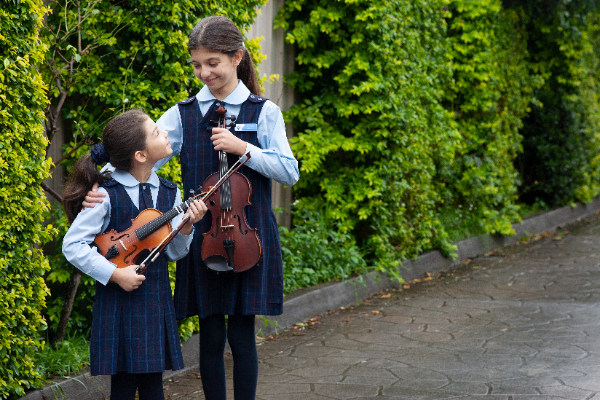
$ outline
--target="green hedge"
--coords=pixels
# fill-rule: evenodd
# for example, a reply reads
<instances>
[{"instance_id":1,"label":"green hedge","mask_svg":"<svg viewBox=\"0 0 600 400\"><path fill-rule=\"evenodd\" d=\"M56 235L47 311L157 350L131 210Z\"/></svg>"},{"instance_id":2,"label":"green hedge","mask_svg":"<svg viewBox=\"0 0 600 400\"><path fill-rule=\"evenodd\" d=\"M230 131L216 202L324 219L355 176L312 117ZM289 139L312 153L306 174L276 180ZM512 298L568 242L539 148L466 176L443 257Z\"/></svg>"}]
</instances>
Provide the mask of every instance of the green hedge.
<instances>
[{"instance_id":1,"label":"green hedge","mask_svg":"<svg viewBox=\"0 0 600 400\"><path fill-rule=\"evenodd\" d=\"M0 98L0 192L0 305L0 398L26 394L23 390L40 384L40 376L35 370L32 359L34 355L44 344L39 338L39 331L45 329L46 325L41 313L45 306L45 297L48 291L42 277L49 265L38 247L50 238L52 226L42 227L42 214L49 206L40 188L40 183L49 176L49 163L45 159L46 140L43 134L43 111L46 105L45 85L34 65L43 61L44 47L39 43L38 36L44 12L41 0L23 0L18 1L4 1L0 11Z\"/></svg>"},{"instance_id":2,"label":"green hedge","mask_svg":"<svg viewBox=\"0 0 600 400\"><path fill-rule=\"evenodd\" d=\"M450 242L485 232L512 234L511 224L520 219L519 201L545 205L565 204L574 200L589 201L600 192L600 130L598 28L593 1L552 0L478 0L381 1L376 3L364 0L320 1L287 0L276 21L286 32L286 40L296 46L296 71L286 78L302 98L286 115L296 131L291 145L301 164L302 179L294 188L299 208L323 214L320 229L352 234L348 240L357 245L370 266L395 273L398 262L435 247L450 255ZM303 250L290 236L302 236L307 220L296 217L294 229L288 233L289 255ZM309 255L289 267L310 260Z\"/></svg>"},{"instance_id":3,"label":"green hedge","mask_svg":"<svg viewBox=\"0 0 600 400\"><path fill-rule=\"evenodd\" d=\"M506 235L513 233L511 224L520 218L517 203L519 176L513 162L521 150L521 137L519 130L522 126L522 119L529 113L533 90L542 84L542 77L529 71L528 65L527 36L523 22L526 18L521 10L504 10L500 0L483 0L475 2L466 0L451 0L448 18L449 54L453 67L453 79L445 97L445 103L453 113L461 138L453 169L447 206L442 211L443 224L452 231L472 229L471 235L482 232L498 233Z\"/></svg>"},{"instance_id":4,"label":"green hedge","mask_svg":"<svg viewBox=\"0 0 600 400\"><path fill-rule=\"evenodd\" d=\"M449 113L442 105L443 90L452 74L450 61L444 56L448 49L441 0L413 2L354 0L337 1L287 0L278 17L278 25L287 30L286 40L296 46L296 69L287 80L304 100L287 112L287 118L293 122L296 136L291 141L293 150L301 163L301 178L295 189L299 208L318 211L328 220L338 224L340 232L352 232L354 239L378 268L396 274L397 261L415 256L434 245L449 254L451 246L436 214L441 203L444 184L436 177L448 176L460 138Z\"/></svg>"},{"instance_id":5,"label":"green hedge","mask_svg":"<svg viewBox=\"0 0 600 400\"><path fill-rule=\"evenodd\" d=\"M531 55L530 68L544 77L544 85L533 93L539 102L533 105L531 113L524 120L523 137L523 153L519 158L518 165L522 180L521 199L528 204L539 203L554 206L579 201L588 202L600 193L600 165L598 161L600 144L600 105L598 101L598 72L599 58L598 21L592 1L569 1L528 0L506 2L510 7L522 8L529 17L526 26L528 34L528 50Z\"/></svg>"}]
</instances>

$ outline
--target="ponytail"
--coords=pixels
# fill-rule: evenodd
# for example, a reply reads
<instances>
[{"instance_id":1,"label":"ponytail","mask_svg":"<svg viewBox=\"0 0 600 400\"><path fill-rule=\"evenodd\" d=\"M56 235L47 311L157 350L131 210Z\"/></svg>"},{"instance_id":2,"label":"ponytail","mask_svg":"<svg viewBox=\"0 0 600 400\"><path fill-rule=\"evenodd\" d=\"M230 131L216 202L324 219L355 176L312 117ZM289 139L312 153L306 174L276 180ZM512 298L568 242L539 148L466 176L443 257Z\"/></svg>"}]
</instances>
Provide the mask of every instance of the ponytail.
<instances>
[{"instance_id":1,"label":"ponytail","mask_svg":"<svg viewBox=\"0 0 600 400\"><path fill-rule=\"evenodd\" d=\"M237 67L237 75L238 77L250 91L252 93L258 96L261 96L261 91L256 71L254 65L252 57L248 50L244 46L243 51L243 55L242 59L240 63Z\"/></svg>"},{"instance_id":2,"label":"ponytail","mask_svg":"<svg viewBox=\"0 0 600 400\"><path fill-rule=\"evenodd\" d=\"M223 53L232 58L240 50L244 51L241 63L237 67L237 76L252 93L258 96L262 95L252 57L244 45L244 39L239 30L231 20L223 16L212 16L203 19L194 27L190 35L188 43L188 51L190 52L197 49L204 48L210 51Z\"/></svg>"},{"instance_id":3,"label":"ponytail","mask_svg":"<svg viewBox=\"0 0 600 400\"><path fill-rule=\"evenodd\" d=\"M63 193L63 199L62 203L68 219L70 223L75 219L81 209L83 200L87 194L92 188L95 183L101 184L110 178L110 172L103 173L99 172L96 162L93 159L91 154L87 154L78 160L74 167Z\"/></svg>"}]
</instances>

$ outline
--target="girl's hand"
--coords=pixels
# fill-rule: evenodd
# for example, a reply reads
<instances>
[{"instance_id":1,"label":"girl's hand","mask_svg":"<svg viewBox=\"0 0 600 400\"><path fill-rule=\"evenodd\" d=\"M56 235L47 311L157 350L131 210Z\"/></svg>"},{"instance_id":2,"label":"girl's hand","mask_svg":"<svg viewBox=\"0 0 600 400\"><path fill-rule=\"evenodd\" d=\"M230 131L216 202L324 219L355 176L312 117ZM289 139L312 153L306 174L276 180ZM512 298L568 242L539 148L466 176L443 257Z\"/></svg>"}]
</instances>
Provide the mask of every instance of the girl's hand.
<instances>
[{"instance_id":1,"label":"girl's hand","mask_svg":"<svg viewBox=\"0 0 600 400\"><path fill-rule=\"evenodd\" d=\"M200 200L196 200L191 203L185 215L190 217L190 220L186 224L180 231L183 235L188 235L191 233L193 225L194 224L199 221L203 218L207 211L207 207L206 207L205 203Z\"/></svg>"},{"instance_id":2,"label":"girl's hand","mask_svg":"<svg viewBox=\"0 0 600 400\"><path fill-rule=\"evenodd\" d=\"M224 128L213 128L212 133L211 140L213 141L214 149L218 151L223 151L240 156L246 154L246 147L247 143L234 135L228 130Z\"/></svg>"},{"instance_id":3,"label":"girl's hand","mask_svg":"<svg viewBox=\"0 0 600 400\"><path fill-rule=\"evenodd\" d=\"M94 183L93 187L92 188L87 194L84 201L82 203L82 211L86 208L93 208L95 207L95 203L102 203L102 198L106 196L106 194L104 193L99 193L98 191L98 187L99 187L98 183Z\"/></svg>"},{"instance_id":4,"label":"girl's hand","mask_svg":"<svg viewBox=\"0 0 600 400\"><path fill-rule=\"evenodd\" d=\"M146 278L144 275L138 275L136 272L137 265L133 265L123 268L117 268L113 273L109 281L116 283L125 291L130 292L138 288Z\"/></svg>"}]
</instances>

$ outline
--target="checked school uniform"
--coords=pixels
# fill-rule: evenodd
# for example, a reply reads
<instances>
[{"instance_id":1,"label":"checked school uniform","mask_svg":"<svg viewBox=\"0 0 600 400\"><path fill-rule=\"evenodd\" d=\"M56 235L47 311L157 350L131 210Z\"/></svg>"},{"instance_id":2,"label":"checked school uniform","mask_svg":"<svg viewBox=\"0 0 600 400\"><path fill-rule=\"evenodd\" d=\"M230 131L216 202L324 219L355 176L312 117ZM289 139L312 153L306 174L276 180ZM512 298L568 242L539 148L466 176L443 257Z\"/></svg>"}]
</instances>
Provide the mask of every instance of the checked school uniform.
<instances>
[{"instance_id":1,"label":"checked school uniform","mask_svg":"<svg viewBox=\"0 0 600 400\"><path fill-rule=\"evenodd\" d=\"M218 154L211 141L210 121L217 119L216 110L221 103L228 111L227 115L236 115L236 128L229 128L232 133L248 143L246 152L251 151L251 160L238 171L249 179L252 189L249 207L245 208L249 227L256 228L262 247L262 257L258 264L249 270L241 273L217 273L207 268L201 259L202 232L208 232L212 222L210 218L205 218L196 224L197 231L189 255L178 262L176 284L174 300L178 319L196 315L202 318L215 314L236 315L280 315L283 311L283 277L281 251L277 223L272 209L271 196L271 178L287 185L293 185L299 178L297 163L291 152L285 133L285 129L279 108L263 97L253 95L240 80L237 88L222 102L215 99L206 86L195 96L178 104L156 122L159 127L168 131L174 154L180 156L185 194L191 189L196 190L209 175L219 170ZM234 155L227 155L230 167L239 157ZM157 162L156 168L164 164L168 159Z\"/></svg>"},{"instance_id":2,"label":"checked school uniform","mask_svg":"<svg viewBox=\"0 0 600 400\"><path fill-rule=\"evenodd\" d=\"M118 372L139 373L162 372L167 369L178 370L184 367L169 279L167 260L176 260L187 253L193 235L186 236L178 234L169 247L145 272L146 280L135 290L127 292L115 283L107 283L114 270L114 265L96 252L89 244L95 235L89 232L123 231L131 226L131 221L141 212L139 208L153 207L164 213L182 202L176 185L153 174L146 184L138 184L130 174L115 170L112 179L102 184L99 190L108 194L108 199L103 204L79 214L65 238L63 249L68 260L97 280L90 343L90 363L91 375L113 375ZM172 223L175 228L183 217L181 213ZM139 185L138 197L133 200Z\"/></svg>"}]
</instances>

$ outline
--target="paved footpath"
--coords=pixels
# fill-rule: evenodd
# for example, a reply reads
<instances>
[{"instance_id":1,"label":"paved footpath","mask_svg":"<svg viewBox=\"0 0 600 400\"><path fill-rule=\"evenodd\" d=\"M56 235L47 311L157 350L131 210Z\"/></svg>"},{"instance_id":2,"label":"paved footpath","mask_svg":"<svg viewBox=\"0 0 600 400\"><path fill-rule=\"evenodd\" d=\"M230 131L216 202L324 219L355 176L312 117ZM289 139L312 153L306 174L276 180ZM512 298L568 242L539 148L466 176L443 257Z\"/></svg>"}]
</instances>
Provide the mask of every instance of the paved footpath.
<instances>
[{"instance_id":1,"label":"paved footpath","mask_svg":"<svg viewBox=\"0 0 600 400\"><path fill-rule=\"evenodd\" d=\"M404 290L398 290L376 296L362 304L317 318L259 346L260 367L258 399L487 399L491 400L560 399L600 399L600 238L600 218L596 217L574 228L567 234L559 233L501 250ZM165 387L169 399L204 399L197 370L180 376ZM232 360L227 356L228 386L231 391Z\"/></svg>"}]
</instances>

